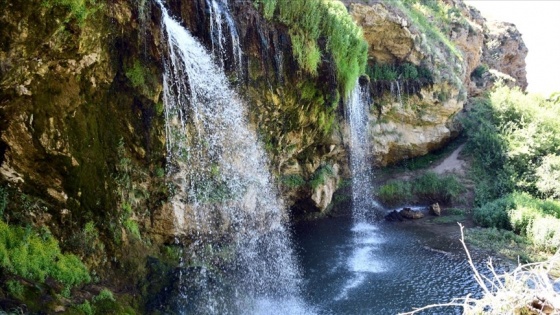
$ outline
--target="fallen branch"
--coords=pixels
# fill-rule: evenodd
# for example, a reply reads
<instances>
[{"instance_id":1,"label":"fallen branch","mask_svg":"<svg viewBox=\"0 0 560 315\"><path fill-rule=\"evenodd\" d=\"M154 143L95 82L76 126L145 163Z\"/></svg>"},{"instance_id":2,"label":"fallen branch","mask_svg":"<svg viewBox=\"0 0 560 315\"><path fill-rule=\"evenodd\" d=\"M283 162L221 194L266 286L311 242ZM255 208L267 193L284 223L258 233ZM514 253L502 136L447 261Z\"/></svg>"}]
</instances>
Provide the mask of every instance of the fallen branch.
<instances>
[{"instance_id":1,"label":"fallen branch","mask_svg":"<svg viewBox=\"0 0 560 315\"><path fill-rule=\"evenodd\" d=\"M560 314L560 296L554 289L549 275L555 263L560 262L560 253L556 253L552 258L544 262L519 265L512 271L508 273L498 274L493 266L491 258L486 264L492 275L492 279L481 274L475 266L464 239L464 227L459 223L461 231L461 243L466 253L468 262L474 274L474 278L482 290L483 296L479 299L472 299L469 294L463 298L457 298L448 303L434 304L422 307L406 313L400 313L400 315L412 315L425 310L443 307L462 307L464 315L477 314L499 315L506 314L526 314L530 315L553 314Z\"/></svg>"}]
</instances>

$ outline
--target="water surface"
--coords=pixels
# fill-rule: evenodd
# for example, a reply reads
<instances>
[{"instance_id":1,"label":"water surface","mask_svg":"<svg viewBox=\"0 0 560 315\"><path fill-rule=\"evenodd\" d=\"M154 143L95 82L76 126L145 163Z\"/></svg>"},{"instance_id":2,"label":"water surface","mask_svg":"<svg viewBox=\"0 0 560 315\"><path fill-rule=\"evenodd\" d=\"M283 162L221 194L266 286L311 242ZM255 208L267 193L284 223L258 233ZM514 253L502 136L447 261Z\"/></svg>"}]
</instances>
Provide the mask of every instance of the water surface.
<instances>
[{"instance_id":1,"label":"water surface","mask_svg":"<svg viewBox=\"0 0 560 315\"><path fill-rule=\"evenodd\" d=\"M303 289L305 298L309 304L314 306L319 314L395 314L430 304L447 302L456 297L480 293L459 243L455 241L449 246L435 234L410 224L381 222L373 223L354 223L350 218L332 218L302 223L295 227L296 240L305 279ZM422 314L461 314L461 308L432 309ZM484 261L476 262L483 269ZM439 243L444 246L433 246ZM437 247L445 249L432 249Z\"/></svg>"}]
</instances>

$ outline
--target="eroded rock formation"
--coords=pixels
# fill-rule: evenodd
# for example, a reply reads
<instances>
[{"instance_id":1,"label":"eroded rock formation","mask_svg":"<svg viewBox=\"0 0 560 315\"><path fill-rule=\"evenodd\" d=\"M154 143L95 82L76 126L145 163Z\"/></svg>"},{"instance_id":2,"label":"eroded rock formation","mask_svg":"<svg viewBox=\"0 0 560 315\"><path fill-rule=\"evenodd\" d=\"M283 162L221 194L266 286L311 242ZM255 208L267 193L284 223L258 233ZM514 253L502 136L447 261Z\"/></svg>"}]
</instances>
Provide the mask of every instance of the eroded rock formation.
<instances>
[{"instance_id":1,"label":"eroded rock formation","mask_svg":"<svg viewBox=\"0 0 560 315\"><path fill-rule=\"evenodd\" d=\"M449 6L448 13L449 19L444 29L433 31L417 22L417 12L399 2L383 1L345 1L353 17L364 30L364 35L370 45L369 52L370 65L388 64L396 65L409 64L426 69L432 76L431 82L394 77L385 82L381 81L372 82L374 94L371 110L371 140L374 144L371 156L375 163L383 166L405 159L423 155L444 145L458 133L459 126L455 121L456 116L465 106L468 96L477 95L491 87L498 77L511 79L506 81L523 89L527 86L524 60L528 52L519 33L511 23L487 22L477 10L457 0L449 0L444 3ZM436 17L428 14L426 23L435 24Z\"/></svg>"}]
</instances>

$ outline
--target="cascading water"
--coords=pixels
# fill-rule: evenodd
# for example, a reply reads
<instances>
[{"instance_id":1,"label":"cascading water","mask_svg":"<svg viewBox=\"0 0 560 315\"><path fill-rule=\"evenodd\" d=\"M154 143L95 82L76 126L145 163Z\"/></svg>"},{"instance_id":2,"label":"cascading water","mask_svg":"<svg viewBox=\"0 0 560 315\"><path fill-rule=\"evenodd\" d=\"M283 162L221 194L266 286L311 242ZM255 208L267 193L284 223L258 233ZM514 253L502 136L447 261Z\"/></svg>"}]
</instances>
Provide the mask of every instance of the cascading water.
<instances>
[{"instance_id":1,"label":"cascading water","mask_svg":"<svg viewBox=\"0 0 560 315\"><path fill-rule=\"evenodd\" d=\"M403 108L402 97L401 91L400 84L398 80L396 80L390 82L390 91L391 95L393 98L394 99L396 98L400 106L400 108ZM396 86L396 90L395 92L395 88Z\"/></svg>"},{"instance_id":2,"label":"cascading water","mask_svg":"<svg viewBox=\"0 0 560 315\"><path fill-rule=\"evenodd\" d=\"M239 36L234 22L229 12L227 0L206 0L206 5L208 6L210 15L210 31L212 43L212 50L214 55L218 57L216 60L222 69L224 68L228 60L229 53L227 47L227 40L231 42L233 61L236 69L235 69L238 75L242 75L242 58L243 54L241 48ZM229 31L229 37L224 36L224 27Z\"/></svg>"},{"instance_id":3,"label":"cascading water","mask_svg":"<svg viewBox=\"0 0 560 315\"><path fill-rule=\"evenodd\" d=\"M214 61L212 57L190 33L171 17L160 0L156 0L162 11L163 45L168 47L168 55L164 59L164 94L168 164L167 177L172 190L171 203L175 216L176 233L194 241L186 248L181 276L183 300L180 309L180 313L211 314L274 314L272 305L277 305L290 314L307 314L299 298L299 272L294 259L282 204L273 188L264 151L258 146L256 134L248 128L243 103L230 87L223 71Z\"/></svg>"},{"instance_id":4,"label":"cascading water","mask_svg":"<svg viewBox=\"0 0 560 315\"><path fill-rule=\"evenodd\" d=\"M403 109L402 97L400 85L399 81L397 79L396 83L397 91L397 99L399 103L401 109L402 107Z\"/></svg>"}]
</instances>

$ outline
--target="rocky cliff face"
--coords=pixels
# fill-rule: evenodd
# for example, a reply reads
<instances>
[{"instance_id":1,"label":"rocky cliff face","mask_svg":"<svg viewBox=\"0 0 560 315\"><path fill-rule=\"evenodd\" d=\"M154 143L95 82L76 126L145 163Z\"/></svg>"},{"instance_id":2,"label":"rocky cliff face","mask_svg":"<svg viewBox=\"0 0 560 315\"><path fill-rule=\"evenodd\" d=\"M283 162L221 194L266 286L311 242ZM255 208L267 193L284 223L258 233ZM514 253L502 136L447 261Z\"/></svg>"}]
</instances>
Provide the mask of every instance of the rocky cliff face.
<instances>
[{"instance_id":1,"label":"rocky cliff face","mask_svg":"<svg viewBox=\"0 0 560 315\"><path fill-rule=\"evenodd\" d=\"M371 138L374 145L371 155L377 165L387 165L405 159L423 155L442 146L458 132L458 124L454 122L455 117L463 108L469 95L477 95L489 88L497 78L495 72L505 73L497 76L514 78L509 81L523 89L527 86L524 60L527 52L520 35L512 24L487 22L476 9L466 6L462 1L449 0L440 3L433 7L412 1L408 7L399 2L385 1L368 1L364 2L346 1L349 11L364 30L364 35L369 44L369 63L375 67L386 65L396 70L385 78L372 77L373 102L370 119L372 123ZM430 73L430 78L410 78L398 68L402 64L424 69Z\"/></svg>"}]
</instances>

